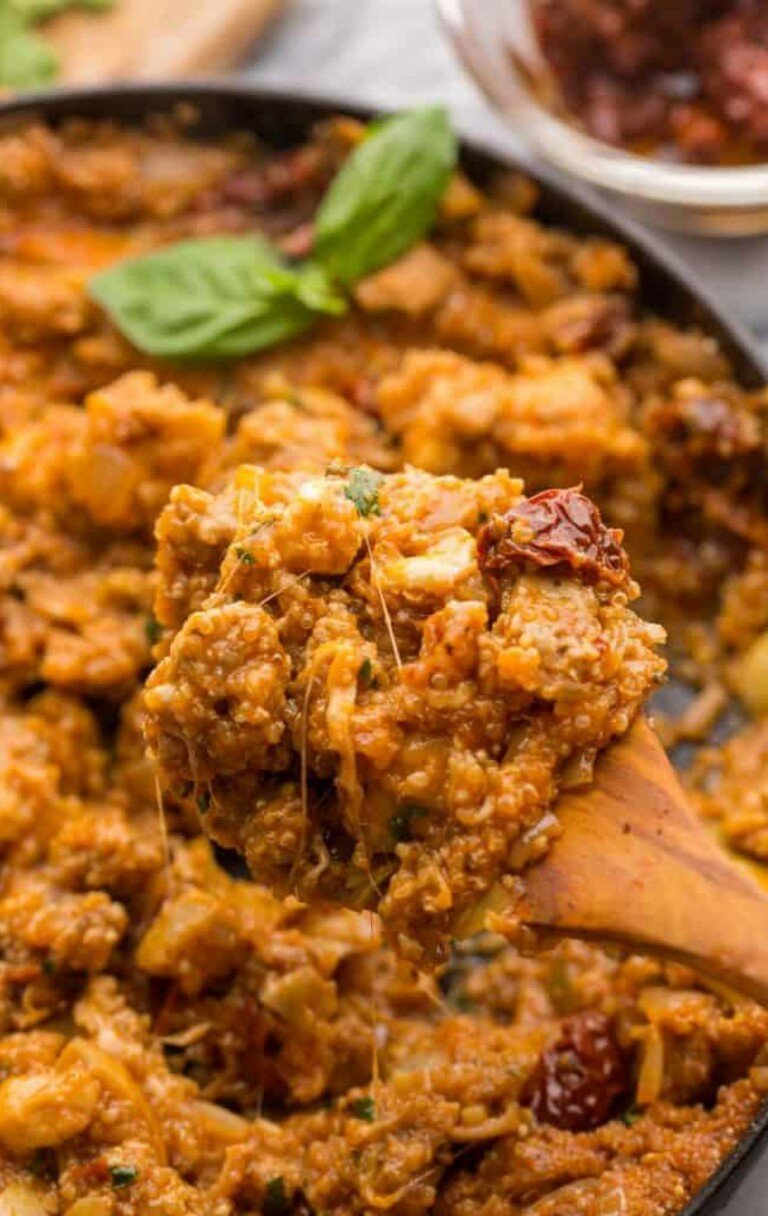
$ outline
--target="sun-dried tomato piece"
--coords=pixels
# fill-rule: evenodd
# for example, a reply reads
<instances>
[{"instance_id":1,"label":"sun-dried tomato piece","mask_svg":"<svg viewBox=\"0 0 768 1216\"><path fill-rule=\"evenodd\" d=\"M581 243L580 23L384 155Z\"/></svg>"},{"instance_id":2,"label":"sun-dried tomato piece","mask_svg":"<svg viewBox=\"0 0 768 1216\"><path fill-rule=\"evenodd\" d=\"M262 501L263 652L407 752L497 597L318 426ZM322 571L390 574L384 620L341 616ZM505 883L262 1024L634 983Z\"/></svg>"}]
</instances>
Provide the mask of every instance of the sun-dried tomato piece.
<instances>
[{"instance_id":1,"label":"sun-dried tomato piece","mask_svg":"<svg viewBox=\"0 0 768 1216\"><path fill-rule=\"evenodd\" d=\"M274 155L260 164L234 174L221 185L220 190L225 201L258 208L273 206L308 187L320 188L325 182L327 174L322 155L317 148L303 147L288 152Z\"/></svg>"},{"instance_id":2,"label":"sun-dried tomato piece","mask_svg":"<svg viewBox=\"0 0 768 1216\"><path fill-rule=\"evenodd\" d=\"M606 1121L617 1098L627 1090L629 1082L628 1064L617 1044L608 1017L596 1011L585 1011L565 1020L559 1037L553 1045L544 1051L524 1094L524 1101L540 1121L570 1131L579 1132L593 1129Z\"/></svg>"},{"instance_id":3,"label":"sun-dried tomato piece","mask_svg":"<svg viewBox=\"0 0 768 1216\"><path fill-rule=\"evenodd\" d=\"M534 565L543 568L568 567L587 583L607 582L619 586L627 579L628 561L621 544L623 532L604 526L598 507L577 489L552 489L522 500L503 516L497 516L481 529L477 541L480 566L484 572L497 576L516 566Z\"/></svg>"},{"instance_id":4,"label":"sun-dried tomato piece","mask_svg":"<svg viewBox=\"0 0 768 1216\"><path fill-rule=\"evenodd\" d=\"M651 436L674 441L678 455L682 444L690 460L707 459L715 456L727 459L762 450L760 427L757 416L745 407L718 397L701 395L662 401L651 406L646 414L646 423Z\"/></svg>"},{"instance_id":5,"label":"sun-dried tomato piece","mask_svg":"<svg viewBox=\"0 0 768 1216\"><path fill-rule=\"evenodd\" d=\"M739 134L761 149L768 147L768 116L766 112L766 97L768 93L768 17L763 4L744 5L741 11L735 11L702 28L698 38L697 48L703 93L715 110Z\"/></svg>"},{"instance_id":6,"label":"sun-dried tomato piece","mask_svg":"<svg viewBox=\"0 0 768 1216\"><path fill-rule=\"evenodd\" d=\"M627 348L635 332L629 304L625 297L617 295L607 296L584 295L563 301L551 315L550 332L554 343L560 351L580 354L590 350L602 350L613 356L620 356Z\"/></svg>"},{"instance_id":7,"label":"sun-dried tomato piece","mask_svg":"<svg viewBox=\"0 0 768 1216\"><path fill-rule=\"evenodd\" d=\"M212 215L216 217L217 231L223 222L227 230L239 231L245 218L254 213L279 220L279 232L294 232L309 222L331 175L327 161L319 148L301 147L290 151L273 154L259 163L232 173L214 186L199 193L191 208L204 220Z\"/></svg>"}]
</instances>

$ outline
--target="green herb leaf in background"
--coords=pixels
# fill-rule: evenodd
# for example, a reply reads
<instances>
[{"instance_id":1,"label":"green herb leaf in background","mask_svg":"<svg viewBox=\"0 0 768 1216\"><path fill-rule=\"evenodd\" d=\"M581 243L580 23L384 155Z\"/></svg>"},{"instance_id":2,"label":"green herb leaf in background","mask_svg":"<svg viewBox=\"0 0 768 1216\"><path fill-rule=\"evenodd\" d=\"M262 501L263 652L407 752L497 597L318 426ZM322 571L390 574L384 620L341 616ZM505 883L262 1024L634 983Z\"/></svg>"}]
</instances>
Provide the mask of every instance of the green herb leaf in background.
<instances>
[{"instance_id":1,"label":"green herb leaf in background","mask_svg":"<svg viewBox=\"0 0 768 1216\"><path fill-rule=\"evenodd\" d=\"M27 21L33 23L44 21L63 12L77 9L90 12L97 12L106 11L113 7L115 0L8 0L9 5L14 9Z\"/></svg>"},{"instance_id":2,"label":"green herb leaf in background","mask_svg":"<svg viewBox=\"0 0 768 1216\"><path fill-rule=\"evenodd\" d=\"M15 89L32 88L47 84L55 78L58 70L58 60L53 50L46 41L35 33L27 21L7 0L0 4L0 87Z\"/></svg>"},{"instance_id":3,"label":"green herb leaf in background","mask_svg":"<svg viewBox=\"0 0 768 1216\"><path fill-rule=\"evenodd\" d=\"M139 349L153 355L173 359L238 357L284 341L306 330L319 314L338 315L346 311L346 301L332 285L323 269L311 263L291 267L265 239L255 236L222 236L184 241L143 258L121 263L97 275L90 283L90 294L104 307L119 328Z\"/></svg>"},{"instance_id":4,"label":"green herb leaf in background","mask_svg":"<svg viewBox=\"0 0 768 1216\"><path fill-rule=\"evenodd\" d=\"M117 327L137 348L151 355L176 360L237 358L272 346L301 334L320 316L340 316L349 307L346 292L360 278L399 257L429 230L457 159L456 143L444 108L430 107L374 123L362 143L352 152L331 185L317 213L315 249L311 260L291 264L264 238L257 236L222 236L188 240L146 256L107 269L89 282L90 295L106 310ZM360 505L361 514L377 512L375 495L371 505ZM49 0L18 0L22 3L53 3Z\"/></svg>"},{"instance_id":5,"label":"green herb leaf in background","mask_svg":"<svg viewBox=\"0 0 768 1216\"><path fill-rule=\"evenodd\" d=\"M316 217L315 257L338 283L349 285L396 259L424 236L435 220L437 208L457 161L457 145L444 107L426 107L376 123L367 137L350 155L329 188Z\"/></svg>"},{"instance_id":6,"label":"green herb leaf in background","mask_svg":"<svg viewBox=\"0 0 768 1216\"><path fill-rule=\"evenodd\" d=\"M32 27L64 11L79 9L95 12L110 9L116 0L0 0L0 87L15 89L35 88L50 83L57 75L59 66L56 54L45 38L37 34Z\"/></svg>"}]
</instances>

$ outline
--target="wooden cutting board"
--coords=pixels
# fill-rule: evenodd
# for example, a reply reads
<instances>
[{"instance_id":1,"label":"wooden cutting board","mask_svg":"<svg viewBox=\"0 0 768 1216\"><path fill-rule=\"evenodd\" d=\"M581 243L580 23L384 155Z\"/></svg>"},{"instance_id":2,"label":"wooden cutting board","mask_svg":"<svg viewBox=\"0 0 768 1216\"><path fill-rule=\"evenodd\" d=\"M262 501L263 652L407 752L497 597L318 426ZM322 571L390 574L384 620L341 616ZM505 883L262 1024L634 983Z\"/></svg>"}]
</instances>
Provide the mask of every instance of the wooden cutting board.
<instances>
[{"instance_id":1,"label":"wooden cutting board","mask_svg":"<svg viewBox=\"0 0 768 1216\"><path fill-rule=\"evenodd\" d=\"M251 51L257 38L287 6L289 0L115 0L114 8L105 13L70 12L46 24L45 33L55 47L61 63L59 82L69 84L93 84L126 79L146 80L194 76L220 72L233 67Z\"/></svg>"}]
</instances>

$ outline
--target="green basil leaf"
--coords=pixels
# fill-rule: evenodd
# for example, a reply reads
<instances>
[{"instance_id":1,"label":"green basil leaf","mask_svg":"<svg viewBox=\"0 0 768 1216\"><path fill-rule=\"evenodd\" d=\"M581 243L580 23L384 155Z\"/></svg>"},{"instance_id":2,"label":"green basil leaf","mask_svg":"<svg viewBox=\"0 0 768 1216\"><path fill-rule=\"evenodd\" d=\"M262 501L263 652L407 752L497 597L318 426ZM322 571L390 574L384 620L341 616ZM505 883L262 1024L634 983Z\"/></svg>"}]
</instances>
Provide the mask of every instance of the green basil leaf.
<instances>
[{"instance_id":1,"label":"green basil leaf","mask_svg":"<svg viewBox=\"0 0 768 1216\"><path fill-rule=\"evenodd\" d=\"M320 266L310 263L294 267L285 262L268 241L256 236L222 236L184 241L147 256L118 264L93 278L89 286L91 296L104 307L118 328L141 350L152 355L174 359L211 359L240 357L294 337L308 328L319 315L339 315L347 309L346 299L339 295Z\"/></svg>"},{"instance_id":2,"label":"green basil leaf","mask_svg":"<svg viewBox=\"0 0 768 1216\"><path fill-rule=\"evenodd\" d=\"M30 88L46 84L55 78L58 70L58 60L52 48L28 27L26 20L6 2L0 5L0 86L15 89Z\"/></svg>"},{"instance_id":3,"label":"green basil leaf","mask_svg":"<svg viewBox=\"0 0 768 1216\"><path fill-rule=\"evenodd\" d=\"M368 137L352 152L330 186L316 215L314 255L335 280L349 286L402 255L429 230L457 160L457 147L447 112L441 107L426 107L376 123Z\"/></svg>"}]
</instances>

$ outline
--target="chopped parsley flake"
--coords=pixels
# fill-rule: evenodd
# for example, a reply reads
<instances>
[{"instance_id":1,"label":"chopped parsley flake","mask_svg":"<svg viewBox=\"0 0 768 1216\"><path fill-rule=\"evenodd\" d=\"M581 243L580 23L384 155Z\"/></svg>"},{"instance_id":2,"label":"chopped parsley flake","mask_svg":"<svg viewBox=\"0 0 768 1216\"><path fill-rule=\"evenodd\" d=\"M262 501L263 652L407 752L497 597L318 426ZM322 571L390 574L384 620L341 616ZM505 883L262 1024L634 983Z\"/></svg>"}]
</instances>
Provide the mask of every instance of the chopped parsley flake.
<instances>
[{"instance_id":1,"label":"chopped parsley flake","mask_svg":"<svg viewBox=\"0 0 768 1216\"><path fill-rule=\"evenodd\" d=\"M250 532L250 536L254 537L265 528L273 524L277 521L277 516L271 515L266 517L254 525Z\"/></svg>"},{"instance_id":2,"label":"chopped parsley flake","mask_svg":"<svg viewBox=\"0 0 768 1216\"><path fill-rule=\"evenodd\" d=\"M196 802L197 807L200 814L204 814L210 809L211 797L210 793L206 791L197 795Z\"/></svg>"},{"instance_id":3,"label":"chopped parsley flake","mask_svg":"<svg viewBox=\"0 0 768 1216\"><path fill-rule=\"evenodd\" d=\"M465 989L460 989L454 994L452 998L455 1008L461 1012L468 1012L472 1010L474 1006L474 1002Z\"/></svg>"},{"instance_id":4,"label":"chopped parsley flake","mask_svg":"<svg viewBox=\"0 0 768 1216\"><path fill-rule=\"evenodd\" d=\"M35 1177L42 1178L46 1175L49 1163L46 1154L43 1150L37 1149L28 1165L28 1169Z\"/></svg>"},{"instance_id":5,"label":"chopped parsley flake","mask_svg":"<svg viewBox=\"0 0 768 1216\"><path fill-rule=\"evenodd\" d=\"M556 958L553 963L547 986L550 998L557 1012L561 1014L572 1013L578 1006L578 996L574 989L567 963L563 958Z\"/></svg>"},{"instance_id":6,"label":"chopped parsley flake","mask_svg":"<svg viewBox=\"0 0 768 1216\"><path fill-rule=\"evenodd\" d=\"M345 497L353 503L362 517L368 517L381 514L379 499L379 489L383 479L382 475L366 467L358 467L351 470L344 488Z\"/></svg>"},{"instance_id":7,"label":"chopped parsley flake","mask_svg":"<svg viewBox=\"0 0 768 1216\"><path fill-rule=\"evenodd\" d=\"M390 818L389 824L392 836L398 843L410 841L412 837L412 824L414 819L425 818L428 814L427 809L414 804L404 806Z\"/></svg>"},{"instance_id":8,"label":"chopped parsley flake","mask_svg":"<svg viewBox=\"0 0 768 1216\"><path fill-rule=\"evenodd\" d=\"M254 562L253 554L247 549L238 546L234 550L239 561L247 565L252 565Z\"/></svg>"},{"instance_id":9,"label":"chopped parsley flake","mask_svg":"<svg viewBox=\"0 0 768 1216\"><path fill-rule=\"evenodd\" d=\"M365 1096L352 1101L351 1110L355 1117L364 1121L371 1122L375 1120L375 1106L373 1098L369 1096Z\"/></svg>"},{"instance_id":10,"label":"chopped parsley flake","mask_svg":"<svg viewBox=\"0 0 768 1216\"><path fill-rule=\"evenodd\" d=\"M642 1112L638 1107L633 1106L622 1114L620 1117L622 1122L628 1127L632 1126L640 1119Z\"/></svg>"},{"instance_id":11,"label":"chopped parsley flake","mask_svg":"<svg viewBox=\"0 0 768 1216\"><path fill-rule=\"evenodd\" d=\"M145 635L149 645L154 645L159 639L162 633L162 627L154 616L150 616L145 619L144 628Z\"/></svg>"},{"instance_id":12,"label":"chopped parsley flake","mask_svg":"<svg viewBox=\"0 0 768 1216\"><path fill-rule=\"evenodd\" d=\"M288 1203L283 1176L277 1176L266 1182L265 1195L262 1207L263 1216L284 1216L288 1209Z\"/></svg>"},{"instance_id":13,"label":"chopped parsley flake","mask_svg":"<svg viewBox=\"0 0 768 1216\"><path fill-rule=\"evenodd\" d=\"M41 970L44 975L50 977L54 976L56 973L56 964L53 958L47 957L41 961Z\"/></svg>"},{"instance_id":14,"label":"chopped parsley flake","mask_svg":"<svg viewBox=\"0 0 768 1216\"><path fill-rule=\"evenodd\" d=\"M378 681L373 674L372 662L369 658L365 658L361 664L358 673L358 677L362 684L366 686L374 689L378 687Z\"/></svg>"},{"instance_id":15,"label":"chopped parsley flake","mask_svg":"<svg viewBox=\"0 0 768 1216\"><path fill-rule=\"evenodd\" d=\"M113 1165L109 1167L110 1178L114 1189L122 1189L132 1184L137 1178L139 1174L138 1167L131 1165Z\"/></svg>"}]
</instances>

